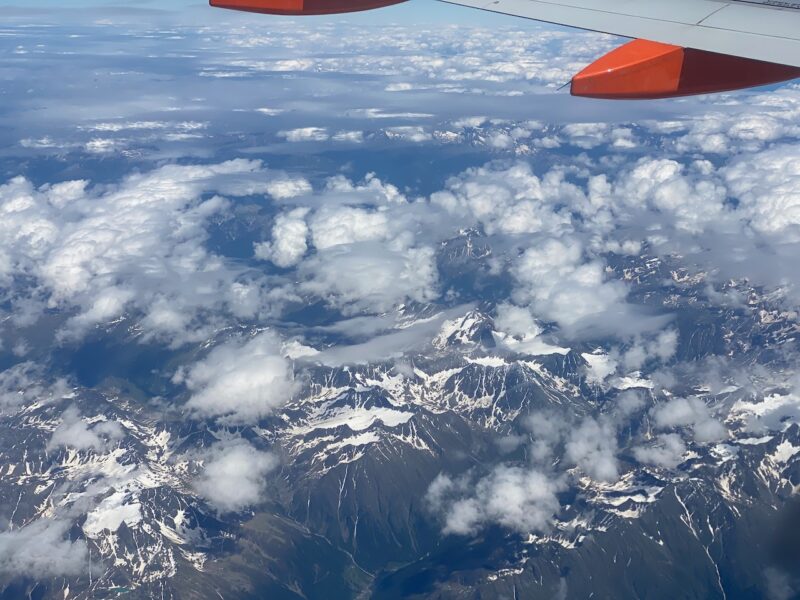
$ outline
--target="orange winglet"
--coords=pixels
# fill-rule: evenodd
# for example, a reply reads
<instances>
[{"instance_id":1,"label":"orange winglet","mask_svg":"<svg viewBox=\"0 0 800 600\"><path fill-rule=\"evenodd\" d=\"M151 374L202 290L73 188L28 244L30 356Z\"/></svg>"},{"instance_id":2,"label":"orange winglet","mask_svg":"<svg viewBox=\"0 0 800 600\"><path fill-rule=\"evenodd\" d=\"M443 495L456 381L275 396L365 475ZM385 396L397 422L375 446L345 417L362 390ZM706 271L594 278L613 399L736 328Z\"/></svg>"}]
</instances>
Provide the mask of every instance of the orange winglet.
<instances>
[{"instance_id":1,"label":"orange winglet","mask_svg":"<svg viewBox=\"0 0 800 600\"><path fill-rule=\"evenodd\" d=\"M406 0L210 0L210 6L249 12L283 15L318 15L344 13L375 9L400 3Z\"/></svg>"},{"instance_id":2,"label":"orange winglet","mask_svg":"<svg viewBox=\"0 0 800 600\"><path fill-rule=\"evenodd\" d=\"M643 40L634 40L612 51L587 67L573 78L571 86L571 95L594 98L617 99L647 99L666 98L725 91L775 83L800 77L800 68L676 46Z\"/></svg>"}]
</instances>

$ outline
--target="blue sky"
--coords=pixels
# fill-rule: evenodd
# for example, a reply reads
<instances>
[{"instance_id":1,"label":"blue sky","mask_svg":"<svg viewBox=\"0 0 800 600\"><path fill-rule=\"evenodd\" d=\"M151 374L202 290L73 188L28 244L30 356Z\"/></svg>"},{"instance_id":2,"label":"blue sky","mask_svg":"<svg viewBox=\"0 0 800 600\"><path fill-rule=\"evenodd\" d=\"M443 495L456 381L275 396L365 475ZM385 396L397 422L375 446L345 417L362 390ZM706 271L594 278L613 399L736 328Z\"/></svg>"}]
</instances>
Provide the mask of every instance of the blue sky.
<instances>
[{"instance_id":1,"label":"blue sky","mask_svg":"<svg viewBox=\"0 0 800 600\"><path fill-rule=\"evenodd\" d=\"M538 24L517 18L464 8L431 0L411 0L402 4L375 11L339 16L318 17L315 19L333 21L344 19L348 21L367 23L398 22L403 23L450 23L491 26L513 26L517 27L538 26ZM2 0L0 4L0 8L9 7L31 9L46 8L63 9L67 8L92 9L147 8L177 10L191 10L197 15L209 14L209 19L215 11L205 2L194 0L174 0L131 2L125 2L110 0L36 0L30 3L24 3L17 0ZM248 20L266 19L260 15L235 15L231 14L227 17Z\"/></svg>"}]
</instances>

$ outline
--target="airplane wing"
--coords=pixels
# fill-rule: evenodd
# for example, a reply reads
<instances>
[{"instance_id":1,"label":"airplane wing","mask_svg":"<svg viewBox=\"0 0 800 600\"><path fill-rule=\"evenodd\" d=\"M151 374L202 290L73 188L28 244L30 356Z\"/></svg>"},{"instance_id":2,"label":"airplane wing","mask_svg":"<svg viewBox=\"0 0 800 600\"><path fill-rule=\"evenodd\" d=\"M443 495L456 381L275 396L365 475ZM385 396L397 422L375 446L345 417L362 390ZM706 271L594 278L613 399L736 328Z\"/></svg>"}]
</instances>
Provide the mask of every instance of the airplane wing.
<instances>
[{"instance_id":1,"label":"airplane wing","mask_svg":"<svg viewBox=\"0 0 800 600\"><path fill-rule=\"evenodd\" d=\"M753 0L749 2L732 0L547 0L442 0L449 3L541 21L632 38L639 38L667 44L763 61L800 67L800 1Z\"/></svg>"},{"instance_id":2,"label":"airplane wing","mask_svg":"<svg viewBox=\"0 0 800 600\"><path fill-rule=\"evenodd\" d=\"M573 78L571 92L577 96L618 99L645 99L673 97L730 90L774 83L800 77L800 0L441 0L447 3L587 30L603 32L635 39L601 58ZM209 0L212 6L263 13L300 15L337 13L371 9L398 3L405 0Z\"/></svg>"}]
</instances>

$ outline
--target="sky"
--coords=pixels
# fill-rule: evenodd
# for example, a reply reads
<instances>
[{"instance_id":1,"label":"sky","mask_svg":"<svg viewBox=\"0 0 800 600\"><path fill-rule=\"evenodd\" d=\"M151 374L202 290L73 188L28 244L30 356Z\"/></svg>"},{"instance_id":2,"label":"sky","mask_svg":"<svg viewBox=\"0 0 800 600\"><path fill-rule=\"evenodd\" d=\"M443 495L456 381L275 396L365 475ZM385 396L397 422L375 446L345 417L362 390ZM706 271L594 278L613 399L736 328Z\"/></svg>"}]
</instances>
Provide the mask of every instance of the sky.
<instances>
[{"instance_id":1,"label":"sky","mask_svg":"<svg viewBox=\"0 0 800 600\"><path fill-rule=\"evenodd\" d=\"M513 24L519 27L526 27L525 20L521 19L464 8L431 0L410 0L404 3L379 10L353 14L312 17L311 21L323 21L332 22L341 21L369 23L455 23L477 25L508 25ZM3 0L0 4L0 8L28 9L87 10L90 16L93 10L141 9L148 8L160 10L177 11L183 14L193 13L192 17L200 19L211 18L218 19L221 12L210 7L206 3L195 0L170 0L128 3L111 0L35 0L29 3L22 3L11 0ZM225 18L243 21L260 19L257 15L238 14L228 10Z\"/></svg>"}]
</instances>

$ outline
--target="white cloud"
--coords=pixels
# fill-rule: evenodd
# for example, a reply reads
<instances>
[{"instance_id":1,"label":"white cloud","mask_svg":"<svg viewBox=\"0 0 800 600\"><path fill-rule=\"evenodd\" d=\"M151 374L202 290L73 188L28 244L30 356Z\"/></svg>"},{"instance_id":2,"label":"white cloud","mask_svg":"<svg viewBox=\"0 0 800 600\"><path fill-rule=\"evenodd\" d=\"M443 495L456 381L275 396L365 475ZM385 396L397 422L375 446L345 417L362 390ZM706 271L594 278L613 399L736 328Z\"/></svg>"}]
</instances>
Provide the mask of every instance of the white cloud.
<instances>
[{"instance_id":1,"label":"white cloud","mask_svg":"<svg viewBox=\"0 0 800 600\"><path fill-rule=\"evenodd\" d=\"M215 418L224 423L253 423L271 414L290 400L297 388L290 363L282 356L281 341L273 332L265 331L249 339L236 338L214 348L209 355L176 375L173 381L185 384L192 394L186 406L195 416Z\"/></svg>"},{"instance_id":2,"label":"white cloud","mask_svg":"<svg viewBox=\"0 0 800 600\"><path fill-rule=\"evenodd\" d=\"M335 246L359 242L386 240L390 233L387 213L370 211L358 208L345 207L328 209L324 208L316 213L311 220L312 239L315 247L319 250L324 250Z\"/></svg>"},{"instance_id":3,"label":"white cloud","mask_svg":"<svg viewBox=\"0 0 800 600\"><path fill-rule=\"evenodd\" d=\"M495 329L494 336L498 346L514 352L532 355L565 354L570 350L546 343L540 336L543 330L535 320L529 309L507 304L502 304L497 307L497 312L494 322Z\"/></svg>"},{"instance_id":4,"label":"white cloud","mask_svg":"<svg viewBox=\"0 0 800 600\"><path fill-rule=\"evenodd\" d=\"M56 401L71 395L71 389L65 379L58 379L51 383L47 383L42 371L42 367L32 362L22 362L0 372L0 414L13 412L17 409L26 407L34 403L48 403Z\"/></svg>"},{"instance_id":5,"label":"white cloud","mask_svg":"<svg viewBox=\"0 0 800 600\"><path fill-rule=\"evenodd\" d=\"M633 454L637 461L647 464L669 469L673 469L681 463L686 452L686 447L680 435L676 434L661 434L656 438L652 444L639 446L633 448Z\"/></svg>"},{"instance_id":6,"label":"white cloud","mask_svg":"<svg viewBox=\"0 0 800 600\"><path fill-rule=\"evenodd\" d=\"M54 307L75 314L62 331L62 337L80 337L92 327L127 315L140 316L144 336L163 338L177 343L206 338L214 321L199 322L200 313L210 311L219 318L230 312L235 315L256 310L258 304L243 305L241 270L205 249L207 221L228 205L225 199L207 193L221 188L230 193L249 194L269 178L258 162L238 160L215 165L197 166L172 165L124 179L120 184L87 190L86 182L71 182L35 189L29 181L17 177L0 188L0 277L19 276L31 283L28 289L17 289L15 320L36 318L35 312Z\"/></svg>"},{"instance_id":7,"label":"white cloud","mask_svg":"<svg viewBox=\"0 0 800 600\"><path fill-rule=\"evenodd\" d=\"M267 193L277 200L284 200L311 193L312 189L310 182L303 178L298 178L279 178L273 181L268 182L265 187Z\"/></svg>"},{"instance_id":8,"label":"white cloud","mask_svg":"<svg viewBox=\"0 0 800 600\"><path fill-rule=\"evenodd\" d=\"M333 247L306 260L299 268L302 280L298 287L302 291L325 299L328 303L341 309L348 314L385 311L408 299L425 302L434 300L438 294L438 273L433 249L428 247L392 249L381 243L364 242Z\"/></svg>"},{"instance_id":9,"label":"white cloud","mask_svg":"<svg viewBox=\"0 0 800 600\"><path fill-rule=\"evenodd\" d=\"M124 432L120 424L114 421L101 420L91 425L83 418L77 408L73 406L66 409L61 416L61 423L56 427L50 440L47 445L47 449L51 450L61 447L73 448L79 450L102 450L108 447L109 443L124 438Z\"/></svg>"},{"instance_id":10,"label":"white cloud","mask_svg":"<svg viewBox=\"0 0 800 600\"><path fill-rule=\"evenodd\" d=\"M467 477L455 479L440 474L432 483L426 495L426 500L431 508L443 518L443 531L448 534L471 535L488 525L497 524L522 534L547 531L560 510L557 494L565 487L560 479L531 468L500 465L489 474L476 482Z\"/></svg>"},{"instance_id":11,"label":"white cloud","mask_svg":"<svg viewBox=\"0 0 800 600\"><path fill-rule=\"evenodd\" d=\"M272 230L272 242L257 243L254 248L255 256L260 259L272 261L275 265L284 268L292 267L298 264L307 252L309 229L305 221L306 209L297 209L286 214L278 215Z\"/></svg>"},{"instance_id":12,"label":"white cloud","mask_svg":"<svg viewBox=\"0 0 800 600\"><path fill-rule=\"evenodd\" d=\"M488 233L522 234L543 232L558 233L572 228L569 214L555 206L578 191L555 173L542 179L533 174L530 165L520 162L509 168L498 171L488 167L472 169L449 181L446 190L432 195L431 202L449 212L482 224Z\"/></svg>"},{"instance_id":13,"label":"white cloud","mask_svg":"<svg viewBox=\"0 0 800 600\"><path fill-rule=\"evenodd\" d=\"M603 481L615 481L619 476L619 464L616 456L618 451L616 425L607 419L595 419L587 417L581 421L577 427L571 430L565 446L565 458L580 468L593 479Z\"/></svg>"},{"instance_id":14,"label":"white cloud","mask_svg":"<svg viewBox=\"0 0 800 600\"><path fill-rule=\"evenodd\" d=\"M713 418L706 404L700 398L675 398L664 403L655 406L651 411L654 425L659 429L668 429L686 427L691 428L695 441L702 443L718 441L727 438L728 433L723 424Z\"/></svg>"},{"instance_id":15,"label":"white cloud","mask_svg":"<svg viewBox=\"0 0 800 600\"><path fill-rule=\"evenodd\" d=\"M739 160L723 170L723 175L731 191L742 204L739 211L750 220L754 229L759 232L770 235L788 234L791 240L796 242L796 230L800 225L800 148L796 145L776 147L748 158Z\"/></svg>"},{"instance_id":16,"label":"white cloud","mask_svg":"<svg viewBox=\"0 0 800 600\"><path fill-rule=\"evenodd\" d=\"M203 471L194 483L195 490L217 510L222 513L239 511L263 501L266 483L264 477L278 466L279 461L273 454L259 450L243 439L215 443L211 448L198 457L203 463Z\"/></svg>"},{"instance_id":17,"label":"white cloud","mask_svg":"<svg viewBox=\"0 0 800 600\"><path fill-rule=\"evenodd\" d=\"M285 131L281 131L278 135L290 142L324 142L331 138L326 128L312 127L306 127Z\"/></svg>"},{"instance_id":18,"label":"white cloud","mask_svg":"<svg viewBox=\"0 0 800 600\"><path fill-rule=\"evenodd\" d=\"M582 244L575 240L548 239L526 250L513 266L513 273L518 283L514 296L519 303L530 304L533 312L546 320L555 322L569 335L578 336L584 333L596 334L600 331L615 331L634 324L630 309L626 302L627 290L625 284L607 279L604 266L599 260L588 260L584 257Z\"/></svg>"},{"instance_id":19,"label":"white cloud","mask_svg":"<svg viewBox=\"0 0 800 600\"><path fill-rule=\"evenodd\" d=\"M83 540L72 541L69 537L70 521L45 518L41 518L19 529L0 532L0 572L16 576L23 576L35 578L76 575L87 572L89 568L87 546Z\"/></svg>"}]
</instances>

